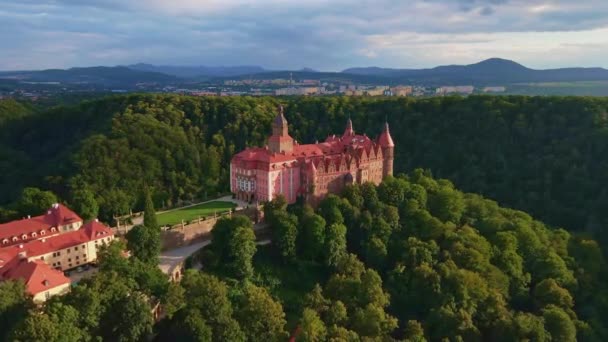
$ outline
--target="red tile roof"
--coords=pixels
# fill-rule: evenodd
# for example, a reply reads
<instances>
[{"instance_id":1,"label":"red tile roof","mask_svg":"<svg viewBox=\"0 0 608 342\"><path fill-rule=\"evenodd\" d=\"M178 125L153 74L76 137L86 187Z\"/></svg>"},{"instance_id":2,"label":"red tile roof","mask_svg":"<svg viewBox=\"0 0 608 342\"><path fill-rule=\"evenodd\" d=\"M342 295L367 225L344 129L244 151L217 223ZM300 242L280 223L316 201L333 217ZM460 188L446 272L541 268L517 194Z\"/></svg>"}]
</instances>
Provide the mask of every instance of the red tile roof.
<instances>
[{"instance_id":1,"label":"red tile roof","mask_svg":"<svg viewBox=\"0 0 608 342\"><path fill-rule=\"evenodd\" d=\"M3 278L15 280L20 279L24 280L27 291L33 295L49 290L56 287L70 283L70 279L64 276L62 272L53 269L41 260L38 260L29 262L23 259L14 267L10 270L4 273Z\"/></svg>"},{"instance_id":2,"label":"red tile roof","mask_svg":"<svg viewBox=\"0 0 608 342\"><path fill-rule=\"evenodd\" d=\"M257 161L267 163L277 163L291 161L302 158L320 158L324 156L337 156L350 150L364 150L369 151L373 148L375 144L369 137L362 135L353 135L355 134L341 137L333 136L328 137L325 142L313 144L294 145L292 152L280 153L274 153L266 148L262 148L256 147L252 148L248 148L236 154L233 159L235 161L243 161L248 162Z\"/></svg>"},{"instance_id":3,"label":"red tile roof","mask_svg":"<svg viewBox=\"0 0 608 342\"><path fill-rule=\"evenodd\" d=\"M13 245L55 234L60 232L51 232L51 228L56 228L60 225L64 225L83 221L78 215L66 207L60 204L54 204L46 213L42 215L10 222L4 224L0 224L0 246ZM25 234L25 239L22 238Z\"/></svg>"},{"instance_id":4,"label":"red tile roof","mask_svg":"<svg viewBox=\"0 0 608 342\"><path fill-rule=\"evenodd\" d=\"M0 249L0 250L17 251L15 253L25 251L28 258L47 254L52 252L79 245L84 243L113 235L113 231L101 223L94 220L84 225L81 229L68 232L51 237L33 241L19 245L11 246Z\"/></svg>"},{"instance_id":5,"label":"red tile roof","mask_svg":"<svg viewBox=\"0 0 608 342\"><path fill-rule=\"evenodd\" d=\"M382 147L393 147L395 146L389 131L389 127L388 123L385 123L385 126L383 131L379 137L378 142Z\"/></svg>"}]
</instances>

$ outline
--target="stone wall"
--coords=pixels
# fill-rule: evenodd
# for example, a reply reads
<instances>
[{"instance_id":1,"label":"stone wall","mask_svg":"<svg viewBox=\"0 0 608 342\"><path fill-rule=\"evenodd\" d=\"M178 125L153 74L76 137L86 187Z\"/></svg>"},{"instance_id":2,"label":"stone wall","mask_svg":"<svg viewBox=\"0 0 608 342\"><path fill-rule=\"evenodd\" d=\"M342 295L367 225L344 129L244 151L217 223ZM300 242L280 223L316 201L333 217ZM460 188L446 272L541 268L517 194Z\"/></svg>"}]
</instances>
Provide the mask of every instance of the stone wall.
<instances>
[{"instance_id":1,"label":"stone wall","mask_svg":"<svg viewBox=\"0 0 608 342\"><path fill-rule=\"evenodd\" d=\"M191 223L182 225L181 224L173 226L172 228L162 232L161 236L162 244L162 250L169 250L188 245L196 241L199 241L210 237L210 233L216 222L223 216L219 215L216 217L210 217L205 220L201 219ZM226 213L225 216L232 215L243 215L247 216L256 222L256 209L252 207L245 209L239 210L232 213Z\"/></svg>"}]
</instances>

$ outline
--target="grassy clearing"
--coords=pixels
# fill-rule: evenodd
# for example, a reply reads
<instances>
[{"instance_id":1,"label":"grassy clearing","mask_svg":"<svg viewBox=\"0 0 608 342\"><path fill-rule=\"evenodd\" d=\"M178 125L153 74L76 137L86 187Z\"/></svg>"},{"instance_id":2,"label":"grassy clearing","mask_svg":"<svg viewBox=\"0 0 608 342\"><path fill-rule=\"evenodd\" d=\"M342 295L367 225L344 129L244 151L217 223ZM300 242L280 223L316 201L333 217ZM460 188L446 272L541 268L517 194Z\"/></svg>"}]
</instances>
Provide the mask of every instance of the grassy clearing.
<instances>
[{"instance_id":1,"label":"grassy clearing","mask_svg":"<svg viewBox=\"0 0 608 342\"><path fill-rule=\"evenodd\" d=\"M181 209L158 214L157 215L158 222L161 226L178 224L183 220L187 222L197 219L204 216L210 216L217 213L225 212L236 207L235 203L222 201L213 201L202 204Z\"/></svg>"}]
</instances>

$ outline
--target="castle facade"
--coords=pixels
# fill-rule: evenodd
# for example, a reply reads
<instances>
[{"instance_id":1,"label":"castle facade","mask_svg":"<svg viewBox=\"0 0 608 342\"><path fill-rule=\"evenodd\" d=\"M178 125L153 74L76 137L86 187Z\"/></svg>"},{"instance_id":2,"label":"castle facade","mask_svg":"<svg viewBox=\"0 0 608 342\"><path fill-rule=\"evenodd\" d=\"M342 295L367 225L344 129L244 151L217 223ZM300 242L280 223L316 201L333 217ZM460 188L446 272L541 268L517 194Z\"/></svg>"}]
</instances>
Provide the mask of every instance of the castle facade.
<instances>
[{"instance_id":1,"label":"castle facade","mask_svg":"<svg viewBox=\"0 0 608 342\"><path fill-rule=\"evenodd\" d=\"M272 124L272 134L269 138L267 146L248 148L238 153L232 158L230 166L230 183L231 191L238 199L250 202L259 202L270 201L278 195L283 195L289 203L294 203L300 196L308 203L314 206L329 193L339 193L347 184L371 182L379 185L383 178L393 173L394 145L387 122L379 136L375 139L355 133L351 119L347 121L345 132L341 136L331 135L323 143L307 144L299 144L288 134L288 124L281 107Z\"/></svg>"}]
</instances>

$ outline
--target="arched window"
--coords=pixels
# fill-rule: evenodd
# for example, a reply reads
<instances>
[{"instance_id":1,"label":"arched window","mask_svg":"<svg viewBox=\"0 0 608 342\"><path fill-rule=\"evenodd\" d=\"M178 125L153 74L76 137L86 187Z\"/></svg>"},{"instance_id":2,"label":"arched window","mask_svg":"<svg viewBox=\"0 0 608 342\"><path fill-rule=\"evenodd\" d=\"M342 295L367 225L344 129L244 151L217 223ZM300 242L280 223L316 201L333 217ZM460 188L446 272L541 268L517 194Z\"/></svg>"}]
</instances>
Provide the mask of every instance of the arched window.
<instances>
[{"instance_id":1,"label":"arched window","mask_svg":"<svg viewBox=\"0 0 608 342\"><path fill-rule=\"evenodd\" d=\"M56 232L56 228L54 227L52 227L51 230L51 232Z\"/></svg>"},{"instance_id":2,"label":"arched window","mask_svg":"<svg viewBox=\"0 0 608 342\"><path fill-rule=\"evenodd\" d=\"M3 239L2 243L4 244L8 244L9 242L9 240L5 238L6 239Z\"/></svg>"}]
</instances>

